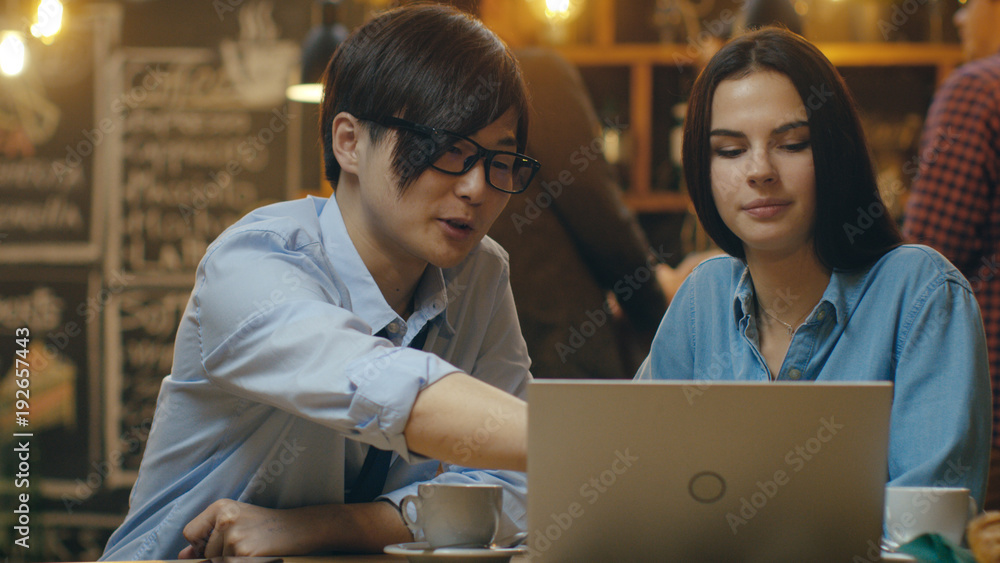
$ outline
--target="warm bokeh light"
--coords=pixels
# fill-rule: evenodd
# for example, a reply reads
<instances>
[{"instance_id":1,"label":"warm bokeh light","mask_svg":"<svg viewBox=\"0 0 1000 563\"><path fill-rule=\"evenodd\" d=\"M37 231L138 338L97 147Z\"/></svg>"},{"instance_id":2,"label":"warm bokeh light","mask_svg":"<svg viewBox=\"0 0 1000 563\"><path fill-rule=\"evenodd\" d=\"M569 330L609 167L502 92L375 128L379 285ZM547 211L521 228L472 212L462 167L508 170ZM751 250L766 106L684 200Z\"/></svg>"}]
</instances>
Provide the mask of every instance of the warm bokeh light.
<instances>
[{"instance_id":1,"label":"warm bokeh light","mask_svg":"<svg viewBox=\"0 0 1000 563\"><path fill-rule=\"evenodd\" d=\"M25 44L21 37L18 33L10 31L5 31L0 34L0 68L0 72L6 75L11 76L17 75L21 73L24 67L26 55L26 49Z\"/></svg>"},{"instance_id":2,"label":"warm bokeh light","mask_svg":"<svg viewBox=\"0 0 1000 563\"><path fill-rule=\"evenodd\" d=\"M58 0L41 0L37 13L37 21L31 27L31 32L33 36L42 40L47 43L58 33L61 27L63 14L63 4Z\"/></svg>"},{"instance_id":3,"label":"warm bokeh light","mask_svg":"<svg viewBox=\"0 0 1000 563\"><path fill-rule=\"evenodd\" d=\"M545 15L550 19L566 19L569 17L572 6L571 5L570 0L546 0Z\"/></svg>"},{"instance_id":4,"label":"warm bokeh light","mask_svg":"<svg viewBox=\"0 0 1000 563\"><path fill-rule=\"evenodd\" d=\"M323 85L318 83L304 83L290 86L286 90L286 97L290 100L302 103L321 103L323 94Z\"/></svg>"}]
</instances>

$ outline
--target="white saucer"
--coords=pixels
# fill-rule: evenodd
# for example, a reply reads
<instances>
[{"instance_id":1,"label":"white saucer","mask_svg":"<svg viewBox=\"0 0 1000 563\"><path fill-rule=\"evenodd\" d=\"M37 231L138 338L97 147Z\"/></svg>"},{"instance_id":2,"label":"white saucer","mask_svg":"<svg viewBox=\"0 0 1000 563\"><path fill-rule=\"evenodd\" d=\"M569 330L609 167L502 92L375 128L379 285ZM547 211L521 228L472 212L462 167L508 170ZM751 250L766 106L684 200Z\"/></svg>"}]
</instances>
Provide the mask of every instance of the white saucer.
<instances>
[{"instance_id":1,"label":"white saucer","mask_svg":"<svg viewBox=\"0 0 1000 563\"><path fill-rule=\"evenodd\" d=\"M881 561L890 562L915 562L918 560L910 555L904 553L890 552L882 550L881 553Z\"/></svg>"},{"instance_id":2,"label":"white saucer","mask_svg":"<svg viewBox=\"0 0 1000 563\"><path fill-rule=\"evenodd\" d=\"M425 542L412 542L389 545L384 548L386 554L406 556L411 563L462 563L466 561L473 563L480 563L488 561L502 563L509 561L512 556L525 554L529 551L523 546L508 548L441 548L433 549Z\"/></svg>"}]
</instances>

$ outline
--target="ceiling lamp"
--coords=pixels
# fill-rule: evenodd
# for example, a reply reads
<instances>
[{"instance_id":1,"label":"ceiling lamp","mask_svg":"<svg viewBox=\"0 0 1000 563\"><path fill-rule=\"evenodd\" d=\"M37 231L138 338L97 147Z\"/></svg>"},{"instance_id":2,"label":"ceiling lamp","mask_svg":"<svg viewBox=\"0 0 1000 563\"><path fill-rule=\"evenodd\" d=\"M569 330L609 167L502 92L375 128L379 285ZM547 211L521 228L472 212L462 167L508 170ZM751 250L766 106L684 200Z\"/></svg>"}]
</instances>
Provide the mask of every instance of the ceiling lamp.
<instances>
[{"instance_id":1,"label":"ceiling lamp","mask_svg":"<svg viewBox=\"0 0 1000 563\"><path fill-rule=\"evenodd\" d=\"M338 6L341 0L320 0L321 23L310 30L303 42L301 63L302 71L300 83L287 88L286 95L288 99L305 103L321 103L323 85L319 82L333 54L337 48L348 36L348 29L338 21Z\"/></svg>"},{"instance_id":2,"label":"ceiling lamp","mask_svg":"<svg viewBox=\"0 0 1000 563\"><path fill-rule=\"evenodd\" d=\"M63 15L63 4L58 0L41 0L38 7L36 19L36 23L32 24L30 28L31 34L45 44L51 44L55 36L61 28Z\"/></svg>"},{"instance_id":3,"label":"ceiling lamp","mask_svg":"<svg viewBox=\"0 0 1000 563\"><path fill-rule=\"evenodd\" d=\"M24 68L26 57L26 46L20 33L13 31L3 31L0 35L0 72L8 76L15 76L20 74Z\"/></svg>"}]
</instances>

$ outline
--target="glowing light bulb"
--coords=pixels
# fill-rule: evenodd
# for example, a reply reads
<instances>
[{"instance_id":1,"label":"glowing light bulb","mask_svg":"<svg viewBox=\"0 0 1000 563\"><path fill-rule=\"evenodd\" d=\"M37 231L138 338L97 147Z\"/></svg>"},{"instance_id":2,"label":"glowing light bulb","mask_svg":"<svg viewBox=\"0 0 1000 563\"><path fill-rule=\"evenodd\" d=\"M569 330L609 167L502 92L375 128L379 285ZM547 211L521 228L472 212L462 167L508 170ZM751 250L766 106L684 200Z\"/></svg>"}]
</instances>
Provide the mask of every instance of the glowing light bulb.
<instances>
[{"instance_id":1,"label":"glowing light bulb","mask_svg":"<svg viewBox=\"0 0 1000 563\"><path fill-rule=\"evenodd\" d=\"M23 41L18 33L8 31L2 33L0 41L0 72L9 76L14 76L20 74L24 67L26 55L26 49Z\"/></svg>"},{"instance_id":2,"label":"glowing light bulb","mask_svg":"<svg viewBox=\"0 0 1000 563\"><path fill-rule=\"evenodd\" d=\"M570 0L546 0L545 14L548 19L566 19L569 17L571 8Z\"/></svg>"},{"instance_id":3,"label":"glowing light bulb","mask_svg":"<svg viewBox=\"0 0 1000 563\"><path fill-rule=\"evenodd\" d=\"M63 12L63 6L60 0L41 0L37 13L37 22L31 26L30 30L33 36L43 40L43 42L49 42L59 31L61 27Z\"/></svg>"}]
</instances>

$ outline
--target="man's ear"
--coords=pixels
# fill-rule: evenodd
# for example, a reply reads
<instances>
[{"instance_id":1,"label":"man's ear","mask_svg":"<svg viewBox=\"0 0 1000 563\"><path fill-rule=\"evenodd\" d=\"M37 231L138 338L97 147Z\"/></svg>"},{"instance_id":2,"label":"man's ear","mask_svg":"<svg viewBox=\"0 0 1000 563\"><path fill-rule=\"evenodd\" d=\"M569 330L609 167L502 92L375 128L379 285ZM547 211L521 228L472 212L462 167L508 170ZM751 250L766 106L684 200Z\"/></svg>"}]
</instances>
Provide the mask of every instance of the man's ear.
<instances>
[{"instance_id":1,"label":"man's ear","mask_svg":"<svg viewBox=\"0 0 1000 563\"><path fill-rule=\"evenodd\" d=\"M348 112L340 112L334 118L332 124L332 151L342 170L357 176L359 167L358 148L362 133L359 120Z\"/></svg>"}]
</instances>

